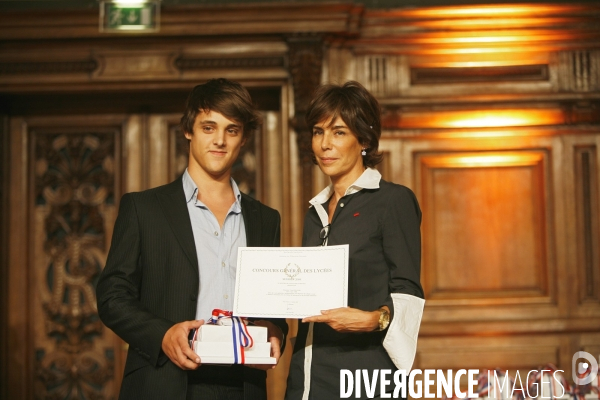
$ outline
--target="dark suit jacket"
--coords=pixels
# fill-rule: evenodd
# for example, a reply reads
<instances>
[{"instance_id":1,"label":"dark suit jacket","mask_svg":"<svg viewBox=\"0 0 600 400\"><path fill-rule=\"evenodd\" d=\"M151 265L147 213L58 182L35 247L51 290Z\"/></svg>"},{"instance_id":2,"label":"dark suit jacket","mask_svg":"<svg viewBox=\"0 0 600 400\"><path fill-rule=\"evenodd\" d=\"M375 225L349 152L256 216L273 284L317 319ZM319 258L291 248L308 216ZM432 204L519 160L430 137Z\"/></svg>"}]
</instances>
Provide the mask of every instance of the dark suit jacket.
<instances>
[{"instance_id":1,"label":"dark suit jacket","mask_svg":"<svg viewBox=\"0 0 600 400\"><path fill-rule=\"evenodd\" d=\"M163 338L168 329L176 323L195 319L199 281L198 262L194 239L181 178L172 183L142 192L125 194L122 198L105 269L101 273L97 287L98 311L102 322L130 345L119 399L185 399L188 375L169 360L161 348ZM248 246L280 246L280 217L278 212L247 196L242 193L242 209ZM265 372L244 367L236 370L243 375L245 399L266 399ZM284 320L272 320L287 334L287 325Z\"/></svg>"}]
</instances>

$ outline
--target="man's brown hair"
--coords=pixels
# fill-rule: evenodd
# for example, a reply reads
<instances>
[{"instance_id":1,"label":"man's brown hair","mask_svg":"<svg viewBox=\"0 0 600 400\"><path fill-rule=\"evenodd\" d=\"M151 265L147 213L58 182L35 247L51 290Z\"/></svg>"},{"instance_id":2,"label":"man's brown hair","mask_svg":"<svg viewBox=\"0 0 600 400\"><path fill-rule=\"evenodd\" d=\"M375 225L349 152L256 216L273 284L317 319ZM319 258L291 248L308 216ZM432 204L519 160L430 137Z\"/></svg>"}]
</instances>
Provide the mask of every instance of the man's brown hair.
<instances>
[{"instance_id":1,"label":"man's brown hair","mask_svg":"<svg viewBox=\"0 0 600 400\"><path fill-rule=\"evenodd\" d=\"M243 127L243 138L248 139L261 123L261 119L253 104L249 93L242 85L237 82L231 81L224 78L217 78L200 85L195 86L189 96L186 102L186 108L180 122L183 132L193 134L193 127L197 116L200 111L208 112L214 111L219 113L231 120L241 123Z\"/></svg>"}]
</instances>

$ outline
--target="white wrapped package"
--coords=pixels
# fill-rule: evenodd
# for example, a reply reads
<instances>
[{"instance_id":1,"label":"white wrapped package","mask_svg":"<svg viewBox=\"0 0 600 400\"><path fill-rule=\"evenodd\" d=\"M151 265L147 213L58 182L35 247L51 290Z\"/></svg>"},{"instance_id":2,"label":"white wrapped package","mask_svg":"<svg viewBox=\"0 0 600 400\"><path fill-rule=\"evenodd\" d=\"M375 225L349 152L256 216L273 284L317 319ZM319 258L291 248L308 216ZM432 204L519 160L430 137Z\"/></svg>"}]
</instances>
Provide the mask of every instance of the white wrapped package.
<instances>
[{"instance_id":1,"label":"white wrapped package","mask_svg":"<svg viewBox=\"0 0 600 400\"><path fill-rule=\"evenodd\" d=\"M248 333L252 338L253 343L251 347L242 347L238 343L234 343L234 334L230 325L202 325L199 329L193 342L192 347L195 353L199 355L202 364L275 364L277 359L270 357L271 349L271 343L267 341L267 327L247 326L246 328Z\"/></svg>"}]
</instances>

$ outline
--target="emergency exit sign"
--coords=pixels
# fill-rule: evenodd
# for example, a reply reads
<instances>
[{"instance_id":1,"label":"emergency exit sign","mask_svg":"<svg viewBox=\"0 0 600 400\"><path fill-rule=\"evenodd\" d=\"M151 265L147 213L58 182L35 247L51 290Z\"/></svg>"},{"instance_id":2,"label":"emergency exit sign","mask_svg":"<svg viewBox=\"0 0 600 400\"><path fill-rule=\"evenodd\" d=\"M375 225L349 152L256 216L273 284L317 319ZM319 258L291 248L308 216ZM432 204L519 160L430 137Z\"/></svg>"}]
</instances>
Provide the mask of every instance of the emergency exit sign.
<instances>
[{"instance_id":1,"label":"emergency exit sign","mask_svg":"<svg viewBox=\"0 0 600 400\"><path fill-rule=\"evenodd\" d=\"M125 31L154 32L158 31L159 25L159 1L139 1L135 2L129 0L127 1L101 2L100 7L100 30L104 32L121 32Z\"/></svg>"}]
</instances>

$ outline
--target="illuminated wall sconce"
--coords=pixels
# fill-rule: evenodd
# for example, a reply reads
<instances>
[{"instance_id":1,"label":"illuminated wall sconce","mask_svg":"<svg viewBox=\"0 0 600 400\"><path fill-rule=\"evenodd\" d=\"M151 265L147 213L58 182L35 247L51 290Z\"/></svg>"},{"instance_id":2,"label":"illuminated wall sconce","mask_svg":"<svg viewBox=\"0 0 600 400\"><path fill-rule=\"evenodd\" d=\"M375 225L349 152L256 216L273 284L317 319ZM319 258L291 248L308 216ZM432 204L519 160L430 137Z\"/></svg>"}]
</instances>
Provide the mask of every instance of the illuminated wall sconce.
<instances>
[{"instance_id":1,"label":"illuminated wall sconce","mask_svg":"<svg viewBox=\"0 0 600 400\"><path fill-rule=\"evenodd\" d=\"M131 33L144 32L142 33L159 31L160 9L160 0L104 0L100 2L100 32L118 32L122 33L127 32Z\"/></svg>"}]
</instances>

